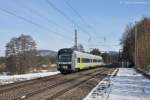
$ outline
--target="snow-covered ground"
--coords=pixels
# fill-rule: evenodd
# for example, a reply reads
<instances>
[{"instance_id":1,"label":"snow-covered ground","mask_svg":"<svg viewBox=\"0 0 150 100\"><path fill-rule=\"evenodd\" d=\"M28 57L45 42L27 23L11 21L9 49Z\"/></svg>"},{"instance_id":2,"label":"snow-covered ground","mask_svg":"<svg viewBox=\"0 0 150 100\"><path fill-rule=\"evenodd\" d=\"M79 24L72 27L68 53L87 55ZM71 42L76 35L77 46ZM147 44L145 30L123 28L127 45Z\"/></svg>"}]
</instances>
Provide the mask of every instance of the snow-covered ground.
<instances>
[{"instance_id":1,"label":"snow-covered ground","mask_svg":"<svg viewBox=\"0 0 150 100\"><path fill-rule=\"evenodd\" d=\"M16 82L21 81L29 80L41 77L44 77L59 74L57 73L61 73L57 71L55 72L47 72L33 73L26 74L16 75L0 75L0 85L2 85Z\"/></svg>"},{"instance_id":2,"label":"snow-covered ground","mask_svg":"<svg viewBox=\"0 0 150 100\"><path fill-rule=\"evenodd\" d=\"M119 70L116 76L114 77L106 78L97 85L88 95L84 100L150 100L150 80L148 79L147 79L140 74L135 71L134 69L130 68L119 68Z\"/></svg>"}]
</instances>

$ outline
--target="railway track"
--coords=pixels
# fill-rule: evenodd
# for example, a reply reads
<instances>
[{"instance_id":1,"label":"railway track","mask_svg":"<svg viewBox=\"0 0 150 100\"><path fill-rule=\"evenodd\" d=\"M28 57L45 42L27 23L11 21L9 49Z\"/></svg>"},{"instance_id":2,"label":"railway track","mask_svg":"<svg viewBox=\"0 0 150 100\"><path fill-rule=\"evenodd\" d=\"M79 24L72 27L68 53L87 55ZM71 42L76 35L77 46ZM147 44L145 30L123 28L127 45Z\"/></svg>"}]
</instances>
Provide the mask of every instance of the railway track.
<instances>
[{"instance_id":1,"label":"railway track","mask_svg":"<svg viewBox=\"0 0 150 100\"><path fill-rule=\"evenodd\" d=\"M29 97L25 97L27 98L24 100L52 100L58 97L68 91L78 86L79 85L84 83L88 81L92 78L94 77L103 75L105 76L107 75L103 73L108 72L108 69L99 69L101 70L94 71L94 74L93 72L85 74L82 74L82 76L77 77L71 80L66 80L62 83L60 83L54 86L54 87L52 86L45 88L45 90L41 92L42 91L38 91L33 95Z\"/></svg>"},{"instance_id":2,"label":"railway track","mask_svg":"<svg viewBox=\"0 0 150 100\"><path fill-rule=\"evenodd\" d=\"M78 86L79 85L89 81L91 78L101 75L99 73L98 74L90 75L92 76L87 76L83 78L79 78L82 80L78 82L79 83L74 84L71 86L69 86L63 90L60 91L56 93L55 94L48 97L47 100L55 99L60 96L64 94L66 92Z\"/></svg>"},{"instance_id":3,"label":"railway track","mask_svg":"<svg viewBox=\"0 0 150 100\"><path fill-rule=\"evenodd\" d=\"M54 98L74 87L84 82L85 82L95 76L103 72L105 71L103 70L107 70L109 69L101 68L97 68L95 69L83 71L80 72L67 75L60 75L62 74L55 75L52 77L43 78L27 82L23 83L19 83L12 85L11 85L7 87L2 88L4 89L0 89L0 100L18 100L22 99L31 100L35 100L43 99L43 96L45 100L46 99ZM72 84L71 86L69 85ZM63 89L61 88L64 87ZM60 90L61 89L63 90ZM56 90L58 91L55 91ZM50 94L52 95L49 95Z\"/></svg>"},{"instance_id":4,"label":"railway track","mask_svg":"<svg viewBox=\"0 0 150 100\"><path fill-rule=\"evenodd\" d=\"M18 88L24 86L35 84L37 81L37 83L42 80L45 81L47 81L61 76L61 74L59 74L52 76L48 76L40 78L38 78L30 80L22 81L9 84L4 85L0 85L0 93L2 93L3 91L7 92L5 91L10 91L10 90Z\"/></svg>"},{"instance_id":5,"label":"railway track","mask_svg":"<svg viewBox=\"0 0 150 100\"><path fill-rule=\"evenodd\" d=\"M43 82L47 82L54 79L59 77L63 75L59 74L58 75L50 76L45 77L31 80L24 81L10 84L0 86L0 100L10 100L16 98L18 96L19 96L29 88L30 86L42 84Z\"/></svg>"},{"instance_id":6,"label":"railway track","mask_svg":"<svg viewBox=\"0 0 150 100\"><path fill-rule=\"evenodd\" d=\"M66 92L61 95L54 98L56 100L67 100L65 99L70 100L83 100L87 95L100 81L104 79L104 77L111 77L109 76L113 73L111 72L114 72L114 69L112 69L108 71L103 72L105 73L99 74L97 75L83 83L82 83L76 87L73 88Z\"/></svg>"},{"instance_id":7,"label":"railway track","mask_svg":"<svg viewBox=\"0 0 150 100\"><path fill-rule=\"evenodd\" d=\"M100 69L89 70L81 72L71 74L67 75L65 75L65 76L58 79L56 80L58 81L52 80L55 82L49 82L51 83L47 84L48 85L41 88L42 89L37 89L33 91L32 91L25 95L21 97L22 98L27 98L27 100L30 98L28 97L31 97L37 94L38 96L38 94L43 92L47 90L48 89L52 89L62 84L65 84L66 82L70 82L76 79L77 79L82 76L88 75L96 71L96 70L100 71L98 70L101 70L101 67ZM35 99L39 99L39 97L38 97ZM30 99L32 100L36 98L34 98ZM17 100L20 99L20 98L17 98Z\"/></svg>"}]
</instances>

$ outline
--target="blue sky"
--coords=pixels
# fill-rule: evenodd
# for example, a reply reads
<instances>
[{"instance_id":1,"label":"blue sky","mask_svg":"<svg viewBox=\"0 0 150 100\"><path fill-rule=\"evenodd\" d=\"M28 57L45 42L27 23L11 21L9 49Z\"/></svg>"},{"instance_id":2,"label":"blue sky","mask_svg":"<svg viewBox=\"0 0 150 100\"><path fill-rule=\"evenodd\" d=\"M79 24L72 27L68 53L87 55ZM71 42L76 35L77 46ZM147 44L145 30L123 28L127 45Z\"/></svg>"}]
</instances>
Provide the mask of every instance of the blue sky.
<instances>
[{"instance_id":1,"label":"blue sky","mask_svg":"<svg viewBox=\"0 0 150 100\"><path fill-rule=\"evenodd\" d=\"M119 42L126 25L131 22L134 23L135 21L140 20L144 15L149 17L150 13L150 2L147 0L64 0L48 0L52 2L52 3L78 25L75 25L69 21L65 18L47 3L46 0L0 0L0 9L4 9L17 15L25 18L39 25L39 26L32 24L20 19L1 10L0 11L0 55L4 55L5 47L6 43L9 42L12 37L16 37L22 34L26 34L31 35L33 39L37 42L37 49L49 49L57 51L58 49L66 47L70 47L73 45L74 39L73 41L74 35L74 29L77 28L78 32L78 42L82 44L87 51L91 48L98 48L102 51L107 51L109 50L113 51L117 51L122 47L118 46ZM66 1L81 15L84 20L88 25L83 22L79 17L65 2ZM91 41L88 42L89 37L88 32L91 37ZM104 37L107 39L104 41ZM63 35L64 36L60 36L60 34Z\"/></svg>"}]
</instances>

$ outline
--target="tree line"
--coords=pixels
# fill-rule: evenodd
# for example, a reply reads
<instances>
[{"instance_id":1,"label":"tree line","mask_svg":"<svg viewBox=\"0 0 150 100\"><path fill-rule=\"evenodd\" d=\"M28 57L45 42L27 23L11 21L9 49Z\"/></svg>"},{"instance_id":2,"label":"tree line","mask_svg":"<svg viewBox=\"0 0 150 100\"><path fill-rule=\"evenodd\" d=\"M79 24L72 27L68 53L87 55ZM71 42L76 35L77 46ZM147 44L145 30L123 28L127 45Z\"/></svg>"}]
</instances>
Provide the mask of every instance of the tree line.
<instances>
[{"instance_id":1,"label":"tree line","mask_svg":"<svg viewBox=\"0 0 150 100\"><path fill-rule=\"evenodd\" d=\"M146 71L150 69L149 67L150 63L150 18L145 17L143 18L139 21L135 23L131 23L127 25L121 40L121 42L123 49L123 58L124 60L129 62L134 65L138 68L144 71Z\"/></svg>"}]
</instances>

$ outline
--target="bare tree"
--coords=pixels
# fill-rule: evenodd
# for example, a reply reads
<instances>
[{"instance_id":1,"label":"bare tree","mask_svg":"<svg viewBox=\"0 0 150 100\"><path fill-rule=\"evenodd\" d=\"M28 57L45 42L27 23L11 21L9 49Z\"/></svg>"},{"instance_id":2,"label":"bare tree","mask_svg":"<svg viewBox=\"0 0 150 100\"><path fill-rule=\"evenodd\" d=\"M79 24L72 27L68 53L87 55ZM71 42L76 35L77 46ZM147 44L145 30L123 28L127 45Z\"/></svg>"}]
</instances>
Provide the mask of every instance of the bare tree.
<instances>
[{"instance_id":1,"label":"bare tree","mask_svg":"<svg viewBox=\"0 0 150 100\"><path fill-rule=\"evenodd\" d=\"M150 66L150 18L146 18L146 17L144 18L140 21L133 25L128 25L121 40L121 43L123 47L123 53L124 59L125 59L131 62L131 63L135 63L135 59L133 58L136 58L136 67L140 69L145 71L150 70L150 67L147 66ZM135 40L136 38L136 42L135 44ZM135 45L136 43L136 47Z\"/></svg>"},{"instance_id":2,"label":"bare tree","mask_svg":"<svg viewBox=\"0 0 150 100\"><path fill-rule=\"evenodd\" d=\"M90 54L101 56L101 53L99 49L95 48L89 52L92 53Z\"/></svg>"},{"instance_id":3,"label":"bare tree","mask_svg":"<svg viewBox=\"0 0 150 100\"><path fill-rule=\"evenodd\" d=\"M121 43L123 47L123 58L125 61L134 62L134 54L135 40L134 42L135 38L135 35L134 37L135 33L134 26L132 24L128 24L130 25L127 25L125 31L121 40Z\"/></svg>"},{"instance_id":4,"label":"bare tree","mask_svg":"<svg viewBox=\"0 0 150 100\"><path fill-rule=\"evenodd\" d=\"M34 40L28 35L23 35L23 33L20 37L16 38L12 38L9 43L6 44L6 62L7 70L8 70L14 73L24 73L28 71L29 71L29 69L35 66L36 60L35 62L36 54L36 44Z\"/></svg>"}]
</instances>

